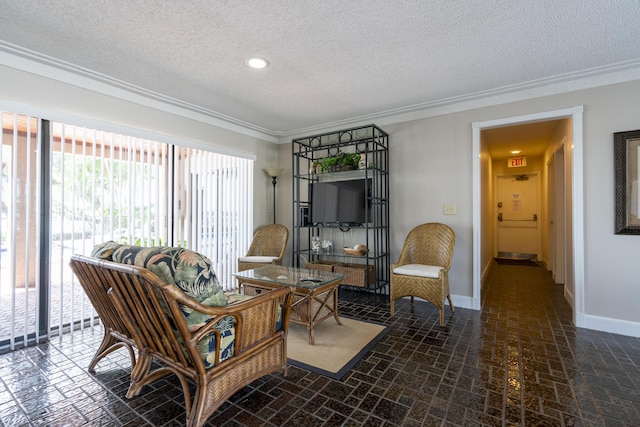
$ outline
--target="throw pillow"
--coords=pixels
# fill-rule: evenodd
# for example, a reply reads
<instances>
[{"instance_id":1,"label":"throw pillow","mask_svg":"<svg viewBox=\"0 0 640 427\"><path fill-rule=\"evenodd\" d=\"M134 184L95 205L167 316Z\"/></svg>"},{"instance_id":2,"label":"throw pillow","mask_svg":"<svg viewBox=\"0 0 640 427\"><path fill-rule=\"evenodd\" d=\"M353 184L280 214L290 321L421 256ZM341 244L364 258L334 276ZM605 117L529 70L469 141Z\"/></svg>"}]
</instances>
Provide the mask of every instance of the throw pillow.
<instances>
[{"instance_id":1,"label":"throw pillow","mask_svg":"<svg viewBox=\"0 0 640 427\"><path fill-rule=\"evenodd\" d=\"M210 261L207 257L189 249L176 247L143 247L122 245L113 252L113 261L121 263L139 266L150 270L167 283L178 286L183 292L195 300L205 305L212 306L226 306L226 299Z\"/></svg>"},{"instance_id":2,"label":"throw pillow","mask_svg":"<svg viewBox=\"0 0 640 427\"><path fill-rule=\"evenodd\" d=\"M103 243L96 245L93 249L91 253L91 257L109 261L113 261L113 252L117 249L122 245L113 241L108 241Z\"/></svg>"}]
</instances>

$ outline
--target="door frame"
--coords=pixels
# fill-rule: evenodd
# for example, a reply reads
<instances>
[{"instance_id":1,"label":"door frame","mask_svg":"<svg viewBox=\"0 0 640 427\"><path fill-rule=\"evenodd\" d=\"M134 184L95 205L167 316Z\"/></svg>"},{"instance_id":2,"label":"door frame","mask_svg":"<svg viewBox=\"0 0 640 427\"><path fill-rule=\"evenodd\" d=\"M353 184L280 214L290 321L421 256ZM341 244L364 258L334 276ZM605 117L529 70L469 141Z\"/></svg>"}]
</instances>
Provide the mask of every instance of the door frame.
<instances>
[{"instance_id":1,"label":"door frame","mask_svg":"<svg viewBox=\"0 0 640 427\"><path fill-rule=\"evenodd\" d=\"M549 215L548 219L548 270L552 272L552 277L557 284L565 284L567 279L566 259L566 249L565 214L566 210L565 187L560 184L565 182L565 175L564 154L566 141L563 139L561 144L556 148L547 165L549 178L548 181L549 207L548 211Z\"/></svg>"},{"instance_id":2,"label":"door frame","mask_svg":"<svg viewBox=\"0 0 640 427\"><path fill-rule=\"evenodd\" d=\"M472 205L473 209L472 228L472 307L478 311L481 307L481 181L481 133L483 129L557 119L571 118L572 122L572 175L571 179L572 187L572 248L573 258L565 261L572 263L574 275L574 293L573 316L574 324L578 327L585 327L586 322L584 304L584 180L583 119L583 106L518 116L508 117L472 123Z\"/></svg>"}]
</instances>

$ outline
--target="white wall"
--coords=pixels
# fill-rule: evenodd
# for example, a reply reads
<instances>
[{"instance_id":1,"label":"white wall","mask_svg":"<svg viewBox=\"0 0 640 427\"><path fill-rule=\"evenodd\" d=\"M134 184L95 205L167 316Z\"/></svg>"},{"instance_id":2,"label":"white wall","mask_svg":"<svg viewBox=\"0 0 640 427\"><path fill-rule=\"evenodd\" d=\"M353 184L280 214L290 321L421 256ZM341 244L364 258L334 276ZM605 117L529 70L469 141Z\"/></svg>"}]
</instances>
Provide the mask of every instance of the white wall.
<instances>
[{"instance_id":1,"label":"white wall","mask_svg":"<svg viewBox=\"0 0 640 427\"><path fill-rule=\"evenodd\" d=\"M257 138L241 134L202 122L101 94L74 86L20 71L8 67L0 66L0 108L17 106L25 109L17 113L37 115L42 114L46 118L89 127L102 125L127 128L150 133L160 141L180 140L194 147L214 147L217 151L225 153L235 153L256 158L254 174L254 228L273 222L272 191L271 181L261 169L274 166L278 160L277 145Z\"/></svg>"},{"instance_id":2,"label":"white wall","mask_svg":"<svg viewBox=\"0 0 640 427\"><path fill-rule=\"evenodd\" d=\"M613 132L640 129L640 123L637 96L640 92L640 81L629 82L472 110L382 126L390 135L390 152L391 260L397 259L407 232L417 224L432 221L444 222L451 225L457 234L456 247L450 275L451 288L455 303L464 305L472 296L472 123L497 119L584 106L584 207L574 205L573 209L584 209L585 231L585 310L587 327L631 335L640 336L640 312L638 306L640 299L640 236L618 236L613 234L614 215ZM444 203L457 204L457 216L442 215ZM290 201L281 200L281 208L291 210ZM280 155L290 156L290 145L287 150L280 150Z\"/></svg>"},{"instance_id":3,"label":"white wall","mask_svg":"<svg viewBox=\"0 0 640 427\"><path fill-rule=\"evenodd\" d=\"M430 221L449 223L457 233L457 239L450 277L454 302L463 307L470 302L472 294L472 123L573 107L583 104L584 110L585 206L573 209L584 209L585 229L585 314L588 327L640 336L640 311L637 307L640 300L640 236L618 236L613 234L614 213L613 132L640 129L637 95L640 91L640 81L625 83L482 108L382 126L390 134L391 208L391 260L396 260L407 232L415 225ZM75 87L48 79L0 66L0 103L15 103L71 116L117 124L187 141L255 155L257 159L255 173L254 226L272 222L272 185L262 168L276 165L286 169L278 183L278 222L286 224L291 230L291 144L278 146L254 137L238 134L216 126ZM447 216L442 213L443 203L457 205L457 216Z\"/></svg>"}]
</instances>

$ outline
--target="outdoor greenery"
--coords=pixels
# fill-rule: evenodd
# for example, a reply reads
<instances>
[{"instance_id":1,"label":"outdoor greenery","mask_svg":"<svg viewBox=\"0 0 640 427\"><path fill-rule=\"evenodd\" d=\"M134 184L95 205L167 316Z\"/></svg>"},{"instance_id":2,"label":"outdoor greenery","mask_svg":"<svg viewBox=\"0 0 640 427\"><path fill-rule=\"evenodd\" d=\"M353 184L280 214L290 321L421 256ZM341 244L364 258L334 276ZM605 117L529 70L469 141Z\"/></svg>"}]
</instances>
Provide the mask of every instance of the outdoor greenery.
<instances>
[{"instance_id":1,"label":"outdoor greenery","mask_svg":"<svg viewBox=\"0 0 640 427\"><path fill-rule=\"evenodd\" d=\"M152 199L144 200L131 196L133 176L137 178L139 186L141 177L146 180L150 178L149 166L138 162L134 164L130 162L75 155L69 154L54 153L52 157L51 192L52 218L64 218L74 229L64 229L65 237L74 236L110 235L120 243L127 244L150 245L164 243L155 234L157 220L154 216L155 205L149 203ZM150 230L151 234L148 238L140 237L146 235ZM59 232L58 237L63 237Z\"/></svg>"}]
</instances>

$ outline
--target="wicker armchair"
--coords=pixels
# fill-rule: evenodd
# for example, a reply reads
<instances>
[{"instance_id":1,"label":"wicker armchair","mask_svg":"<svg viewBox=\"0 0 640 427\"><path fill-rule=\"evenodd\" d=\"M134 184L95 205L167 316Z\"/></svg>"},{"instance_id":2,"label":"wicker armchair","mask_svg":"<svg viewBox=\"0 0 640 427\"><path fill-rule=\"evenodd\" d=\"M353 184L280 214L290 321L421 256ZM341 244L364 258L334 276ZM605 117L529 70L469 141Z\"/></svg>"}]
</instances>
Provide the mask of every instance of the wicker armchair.
<instances>
[{"instance_id":1,"label":"wicker armchair","mask_svg":"<svg viewBox=\"0 0 640 427\"><path fill-rule=\"evenodd\" d=\"M123 331L110 332L100 348L121 338L131 353L134 344L138 351L138 359L132 368L131 383L126 396L130 398L139 394L144 386L170 374L177 375L183 389L186 409L187 427L200 427L230 397L244 386L271 372L282 371L287 375L286 341L292 298L291 289L284 288L222 306L203 305L183 292L180 288L163 280L151 270L139 266L74 255L69 263L84 289L96 288L96 292L101 293L108 287L108 299L101 298L100 305L110 305L107 310L119 313L119 322L112 317L102 319L106 330L110 331L124 326ZM185 312L198 314L200 322L189 322L190 317L185 318ZM188 379L195 383L195 393L192 397ZM100 350L91 364L103 357L105 352ZM101 317L106 311L96 309ZM153 364L155 359L160 365Z\"/></svg>"},{"instance_id":2,"label":"wicker armchair","mask_svg":"<svg viewBox=\"0 0 640 427\"><path fill-rule=\"evenodd\" d=\"M394 315L394 301L402 297L411 296L411 304L415 296L423 299L438 307L440 314L440 325L444 326L444 299L448 299L450 308L453 313L454 309L451 299L448 278L448 274L455 244L455 235L452 229L447 225L438 223L426 223L418 226L411 230L407 236L398 262L390 266L390 307L391 315Z\"/></svg>"},{"instance_id":3,"label":"wicker armchair","mask_svg":"<svg viewBox=\"0 0 640 427\"><path fill-rule=\"evenodd\" d=\"M262 227L256 231L249 249L246 255L238 259L238 271L242 271L261 267L273 264L282 265L283 258L287 245L289 232L286 226L279 224L270 224Z\"/></svg>"}]
</instances>

